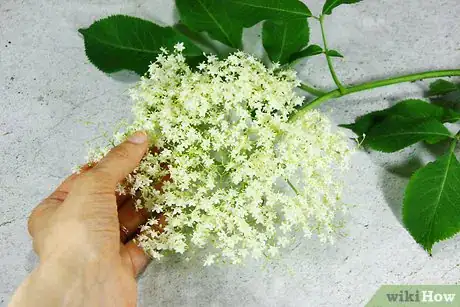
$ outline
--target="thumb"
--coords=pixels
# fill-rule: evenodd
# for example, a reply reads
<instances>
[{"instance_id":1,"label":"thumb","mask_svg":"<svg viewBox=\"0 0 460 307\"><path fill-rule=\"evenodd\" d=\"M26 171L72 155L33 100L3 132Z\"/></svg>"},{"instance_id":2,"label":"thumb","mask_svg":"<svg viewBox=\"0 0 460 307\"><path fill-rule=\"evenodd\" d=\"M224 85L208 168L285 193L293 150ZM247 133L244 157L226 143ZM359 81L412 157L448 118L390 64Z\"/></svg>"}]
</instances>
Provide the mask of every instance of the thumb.
<instances>
[{"instance_id":1,"label":"thumb","mask_svg":"<svg viewBox=\"0 0 460 307\"><path fill-rule=\"evenodd\" d=\"M147 136L145 132L139 131L130 136L126 141L115 147L90 171L97 179L95 188L115 188L116 184L124 180L125 177L135 169L146 152L148 148Z\"/></svg>"}]
</instances>

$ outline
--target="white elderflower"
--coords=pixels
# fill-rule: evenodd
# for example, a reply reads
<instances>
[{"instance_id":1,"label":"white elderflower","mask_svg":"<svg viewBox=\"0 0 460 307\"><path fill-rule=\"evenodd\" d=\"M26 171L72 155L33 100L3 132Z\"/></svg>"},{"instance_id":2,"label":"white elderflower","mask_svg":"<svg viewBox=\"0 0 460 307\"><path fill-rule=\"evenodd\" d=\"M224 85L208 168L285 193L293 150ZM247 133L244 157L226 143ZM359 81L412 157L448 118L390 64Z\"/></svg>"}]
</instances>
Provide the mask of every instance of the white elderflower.
<instances>
[{"instance_id":1,"label":"white elderflower","mask_svg":"<svg viewBox=\"0 0 460 307\"><path fill-rule=\"evenodd\" d=\"M291 243L293 232L301 231L307 236L316 235L323 241L331 241L336 227L336 214L344 208L340 200L342 188L339 175L347 166L349 151L346 138L340 133L332 132L329 120L318 111L310 111L300 120L291 123L288 118L304 100L293 92L299 84L294 70L278 70L277 64L269 69L253 57L238 51L222 61L212 54L193 71L187 64L182 54L184 44L177 44L171 54L164 50L150 67L148 73L130 93L134 103L134 121L126 130L125 135L137 130L147 130L156 150L152 150L144 157L139 166L127 179L126 188L117 188L141 197L136 203L137 208L147 208L156 214L162 213L166 221L161 233L149 226L158 224L154 217L144 226L136 241L153 257L160 259L165 252L183 253L192 249L209 249L213 252L203 261L206 266L215 263L240 263L247 257L259 258L263 256L274 257L279 254L279 249ZM97 161L107 152L108 147L89 153L89 161ZM170 176L159 192L157 187L165 176ZM117 142L122 138L116 135Z\"/></svg>"},{"instance_id":2,"label":"white elderflower","mask_svg":"<svg viewBox=\"0 0 460 307\"><path fill-rule=\"evenodd\" d=\"M215 257L217 256L211 254L209 255L208 255L204 263L204 266L208 266L212 265L215 261Z\"/></svg>"},{"instance_id":3,"label":"white elderflower","mask_svg":"<svg viewBox=\"0 0 460 307\"><path fill-rule=\"evenodd\" d=\"M185 50L185 47L183 42L179 42L181 43L177 43L174 47L175 50L179 52L183 52L181 51Z\"/></svg>"}]
</instances>

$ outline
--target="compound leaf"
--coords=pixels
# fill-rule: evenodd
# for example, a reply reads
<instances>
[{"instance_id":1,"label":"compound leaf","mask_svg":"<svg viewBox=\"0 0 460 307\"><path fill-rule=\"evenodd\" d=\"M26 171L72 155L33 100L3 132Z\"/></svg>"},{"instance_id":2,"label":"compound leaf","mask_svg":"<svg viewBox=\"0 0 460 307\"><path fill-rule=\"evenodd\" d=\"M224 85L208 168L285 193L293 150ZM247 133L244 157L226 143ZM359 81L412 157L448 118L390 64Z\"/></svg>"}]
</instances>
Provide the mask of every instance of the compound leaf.
<instances>
[{"instance_id":1,"label":"compound leaf","mask_svg":"<svg viewBox=\"0 0 460 307\"><path fill-rule=\"evenodd\" d=\"M175 2L180 15L181 21L190 28L195 31L205 31L213 38L229 46L236 48L240 48L242 42L243 26L239 20L231 16L228 11L228 6L223 0L192 0L176 0Z\"/></svg>"},{"instance_id":2,"label":"compound leaf","mask_svg":"<svg viewBox=\"0 0 460 307\"><path fill-rule=\"evenodd\" d=\"M415 172L406 188L403 207L403 221L405 226L416 241L420 244L431 254L433 244L439 241L447 239L453 236L460 231L460 164L454 153L455 142L448 153Z\"/></svg>"},{"instance_id":3,"label":"compound leaf","mask_svg":"<svg viewBox=\"0 0 460 307\"><path fill-rule=\"evenodd\" d=\"M454 110L431 104L423 100L415 99L409 99L400 102L389 108L367 114L358 118L355 123L343 125L340 127L348 128L355 132L358 136L362 136L363 134L367 134L372 127L380 123L388 117L395 115L415 120L420 119L427 119L432 118L442 122L455 122L460 120L460 114Z\"/></svg>"},{"instance_id":4,"label":"compound leaf","mask_svg":"<svg viewBox=\"0 0 460 307\"><path fill-rule=\"evenodd\" d=\"M327 53L328 56L333 57L338 57L343 58L344 56L337 51L335 50L328 50Z\"/></svg>"},{"instance_id":5,"label":"compound leaf","mask_svg":"<svg viewBox=\"0 0 460 307\"><path fill-rule=\"evenodd\" d=\"M460 91L460 85L457 85L451 82L444 80L440 79L435 81L430 84L429 95L430 96L439 96L448 94L452 92L459 91Z\"/></svg>"},{"instance_id":6,"label":"compound leaf","mask_svg":"<svg viewBox=\"0 0 460 307\"><path fill-rule=\"evenodd\" d=\"M381 122L370 129L366 134L363 140L363 144L375 150L386 152L394 152L421 141L425 141L431 145L452 137L451 133L448 130L441 122L433 118L425 119L417 119L407 118L400 116L389 116Z\"/></svg>"},{"instance_id":7,"label":"compound leaf","mask_svg":"<svg viewBox=\"0 0 460 307\"><path fill-rule=\"evenodd\" d=\"M309 39L309 28L307 19L295 19L287 21L278 21L266 20L263 26L263 45L268 55L272 62L279 62L281 65L290 62L291 56L299 51L304 47L308 45Z\"/></svg>"},{"instance_id":8,"label":"compound leaf","mask_svg":"<svg viewBox=\"0 0 460 307\"><path fill-rule=\"evenodd\" d=\"M202 56L202 51L188 38L170 27L161 27L151 22L134 17L122 15L115 15L94 22L89 28L78 30L84 36L86 54L90 61L100 70L107 73L111 73L125 69L133 71L141 75L147 71L150 63L156 59L161 52L160 48L173 48L174 45L180 42L184 43L185 49L183 53L186 58L192 61Z\"/></svg>"},{"instance_id":9,"label":"compound leaf","mask_svg":"<svg viewBox=\"0 0 460 307\"><path fill-rule=\"evenodd\" d=\"M361 1L363 0L327 0L324 5L323 8L322 13L325 14L329 15L331 14L333 9L340 5L345 4L353 4Z\"/></svg>"}]
</instances>

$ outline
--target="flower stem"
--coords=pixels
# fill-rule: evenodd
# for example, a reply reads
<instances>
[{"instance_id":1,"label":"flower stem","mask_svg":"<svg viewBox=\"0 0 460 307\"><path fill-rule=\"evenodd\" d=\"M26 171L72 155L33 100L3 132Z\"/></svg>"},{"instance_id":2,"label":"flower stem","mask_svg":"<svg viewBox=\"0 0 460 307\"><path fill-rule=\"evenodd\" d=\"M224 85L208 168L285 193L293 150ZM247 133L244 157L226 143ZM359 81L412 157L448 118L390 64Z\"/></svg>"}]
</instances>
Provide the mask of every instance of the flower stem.
<instances>
[{"instance_id":1,"label":"flower stem","mask_svg":"<svg viewBox=\"0 0 460 307\"><path fill-rule=\"evenodd\" d=\"M301 117L306 112L328 100L348 95L353 93L372 89L400 83L409 82L425 79L455 76L460 76L460 69L453 70L445 70L431 71L425 72L406 75L403 76L390 78L382 80L373 81L345 88L345 92L343 93L338 89L329 92L324 95L317 98L310 103L307 103L302 106L291 116L290 121L293 121Z\"/></svg>"},{"instance_id":2,"label":"flower stem","mask_svg":"<svg viewBox=\"0 0 460 307\"><path fill-rule=\"evenodd\" d=\"M458 139L455 137L450 146L449 151L450 154L454 154L456 147L458 143Z\"/></svg>"},{"instance_id":3,"label":"flower stem","mask_svg":"<svg viewBox=\"0 0 460 307\"><path fill-rule=\"evenodd\" d=\"M298 191L290 181L289 179L286 179L286 181L291 188L295 193L297 195L299 195L299 192Z\"/></svg>"},{"instance_id":4,"label":"flower stem","mask_svg":"<svg viewBox=\"0 0 460 307\"><path fill-rule=\"evenodd\" d=\"M313 95L318 97L322 96L326 94L326 92L319 90L313 87L312 86L305 83L301 83L299 86L299 88Z\"/></svg>"},{"instance_id":5,"label":"flower stem","mask_svg":"<svg viewBox=\"0 0 460 307\"><path fill-rule=\"evenodd\" d=\"M324 51L329 69L332 77L340 92L340 93L345 94L346 90L343 86L339 80L335 71L333 67L331 58L328 54L329 49L328 48L325 32L324 27L324 15L320 15L319 19L321 30L324 49Z\"/></svg>"}]
</instances>

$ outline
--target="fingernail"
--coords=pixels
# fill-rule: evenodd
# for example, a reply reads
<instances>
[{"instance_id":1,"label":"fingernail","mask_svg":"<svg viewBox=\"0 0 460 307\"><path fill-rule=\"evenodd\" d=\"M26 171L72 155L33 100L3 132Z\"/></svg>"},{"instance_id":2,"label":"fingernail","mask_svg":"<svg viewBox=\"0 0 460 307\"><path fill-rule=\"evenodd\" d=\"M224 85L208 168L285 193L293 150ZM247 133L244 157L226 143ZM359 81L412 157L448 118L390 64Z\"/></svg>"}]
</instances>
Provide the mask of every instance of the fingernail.
<instances>
[{"instance_id":1,"label":"fingernail","mask_svg":"<svg viewBox=\"0 0 460 307\"><path fill-rule=\"evenodd\" d=\"M142 144L146 142L147 140L147 136L145 132L139 131L135 133L128 138L128 141L134 144Z\"/></svg>"}]
</instances>

